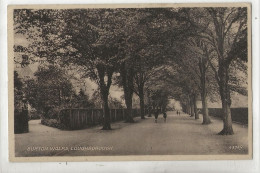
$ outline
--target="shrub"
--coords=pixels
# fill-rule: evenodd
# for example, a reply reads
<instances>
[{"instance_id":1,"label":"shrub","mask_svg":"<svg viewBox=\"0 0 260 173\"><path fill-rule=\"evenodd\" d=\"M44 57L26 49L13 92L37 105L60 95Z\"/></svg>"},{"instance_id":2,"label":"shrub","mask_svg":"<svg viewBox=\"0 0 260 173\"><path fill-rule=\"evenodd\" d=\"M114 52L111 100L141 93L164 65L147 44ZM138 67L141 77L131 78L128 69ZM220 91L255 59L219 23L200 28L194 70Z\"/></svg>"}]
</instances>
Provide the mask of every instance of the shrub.
<instances>
[{"instance_id":1,"label":"shrub","mask_svg":"<svg viewBox=\"0 0 260 173\"><path fill-rule=\"evenodd\" d=\"M41 115L34 109L33 108L30 112L29 110L29 120L41 119Z\"/></svg>"},{"instance_id":2,"label":"shrub","mask_svg":"<svg viewBox=\"0 0 260 173\"><path fill-rule=\"evenodd\" d=\"M41 124L51 127L57 128L60 129L66 129L66 127L57 120L55 119L42 119L41 122Z\"/></svg>"}]
</instances>

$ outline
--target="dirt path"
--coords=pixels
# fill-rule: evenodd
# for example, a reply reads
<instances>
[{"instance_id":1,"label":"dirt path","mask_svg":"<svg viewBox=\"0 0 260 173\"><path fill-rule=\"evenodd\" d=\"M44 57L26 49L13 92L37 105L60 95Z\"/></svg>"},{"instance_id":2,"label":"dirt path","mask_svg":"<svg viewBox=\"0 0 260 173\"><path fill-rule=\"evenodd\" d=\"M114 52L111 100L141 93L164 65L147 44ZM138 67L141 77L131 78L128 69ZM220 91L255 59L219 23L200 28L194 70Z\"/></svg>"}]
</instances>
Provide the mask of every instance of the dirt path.
<instances>
[{"instance_id":1,"label":"dirt path","mask_svg":"<svg viewBox=\"0 0 260 173\"><path fill-rule=\"evenodd\" d=\"M136 118L137 123L131 124L121 122L113 123L112 126L113 130L109 131L102 131L100 126L87 129L71 131L61 131L61 130L41 125L39 120L35 120L31 121L29 126L30 132L25 134L15 134L16 154L18 156L59 156L64 155L73 156L96 155L158 155L156 154L165 155L169 154L171 155L222 154L246 154L248 150L247 138L248 132L248 128L242 125L236 124L233 125L235 135L229 136L222 136L216 135L222 128L222 121L211 117L213 123L209 125L201 125L202 121L202 117L198 120L194 120L194 119L185 114L178 116L173 112L169 112L168 115L167 122L164 123L162 115L159 116L158 123L154 123L154 117L143 120ZM35 148L37 147L44 147L42 148Z\"/></svg>"}]
</instances>

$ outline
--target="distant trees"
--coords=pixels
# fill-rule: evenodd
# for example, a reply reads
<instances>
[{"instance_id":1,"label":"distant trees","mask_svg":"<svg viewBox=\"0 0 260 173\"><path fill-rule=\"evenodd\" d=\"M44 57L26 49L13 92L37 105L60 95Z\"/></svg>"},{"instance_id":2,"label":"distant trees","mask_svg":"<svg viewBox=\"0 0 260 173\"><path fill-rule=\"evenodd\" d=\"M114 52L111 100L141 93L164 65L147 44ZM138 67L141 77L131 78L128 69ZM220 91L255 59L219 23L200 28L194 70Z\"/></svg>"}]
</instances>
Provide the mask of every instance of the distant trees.
<instances>
[{"instance_id":1,"label":"distant trees","mask_svg":"<svg viewBox=\"0 0 260 173\"><path fill-rule=\"evenodd\" d=\"M122 109L126 107L123 105L123 101L120 99L119 99L112 97L109 95L108 100L108 104L110 109ZM92 98L90 100L94 105L94 107L98 109L102 109L103 108L102 99L100 95L100 91L99 90L95 90L93 94L92 93Z\"/></svg>"},{"instance_id":2,"label":"distant trees","mask_svg":"<svg viewBox=\"0 0 260 173\"><path fill-rule=\"evenodd\" d=\"M42 115L43 118L56 118L60 110L66 108L88 108L93 107L93 103L89 100L88 95L85 94L83 90L80 90L78 94L73 88L73 86L70 80L64 70L63 70L57 66L50 65L48 66L39 66L38 71L35 72L36 79L30 79L25 82L26 87L24 88L25 97L33 108L37 110L38 114Z\"/></svg>"},{"instance_id":3,"label":"distant trees","mask_svg":"<svg viewBox=\"0 0 260 173\"><path fill-rule=\"evenodd\" d=\"M72 85L69 80L68 81L63 71L54 66L46 66L44 67L39 67L38 71L36 71L35 75L37 79L31 79L26 81L26 85L25 94L26 98L32 107L36 109L38 113L42 115L45 118L49 118L58 116L58 112L63 106L68 105L69 99L73 92L72 89Z\"/></svg>"},{"instance_id":4,"label":"distant trees","mask_svg":"<svg viewBox=\"0 0 260 173\"><path fill-rule=\"evenodd\" d=\"M182 64L180 64L180 65L185 68L182 70L188 71L187 75L192 77L191 81L194 81L193 90L196 89L196 92L189 96L189 98L193 99L194 111L195 115L195 119L198 119L198 115L196 106L197 98L200 94L200 98L202 103L203 124L210 124L211 122L208 113L208 108L207 103L208 99L208 95L212 96L216 94L216 90L214 86L215 82L215 81L211 79L215 77L214 76L213 72L210 68L209 62L208 62L212 56L212 47L210 47L202 40L197 37L193 38L190 38L183 43L182 46L186 47L186 53L182 54ZM189 91L191 90L193 89L189 89Z\"/></svg>"},{"instance_id":5,"label":"distant trees","mask_svg":"<svg viewBox=\"0 0 260 173\"><path fill-rule=\"evenodd\" d=\"M145 88L147 82L153 73L152 65L149 66L147 62L149 62L148 57L144 59L140 59L138 64L135 67L136 71L134 77L134 92L137 96L138 95L140 101L141 119L144 119L145 117L145 111L144 113L145 107L145 95L148 91L147 92L147 87ZM150 96L151 95L147 96L150 97Z\"/></svg>"},{"instance_id":6,"label":"distant trees","mask_svg":"<svg viewBox=\"0 0 260 173\"><path fill-rule=\"evenodd\" d=\"M193 61L192 61L188 58L186 53L183 53L183 55L179 55L179 59L172 64L173 68L169 68L165 70L164 75L168 74L165 78L168 85L172 85L176 87L171 89L172 97L181 102L185 100L185 102L186 112L196 119L200 119L199 118L197 107L197 99L199 92L199 80L195 70L197 64ZM182 101L183 97L187 97L184 100L183 99Z\"/></svg>"},{"instance_id":7,"label":"distant trees","mask_svg":"<svg viewBox=\"0 0 260 173\"><path fill-rule=\"evenodd\" d=\"M90 99L88 93L87 95L83 89L80 89L79 93L77 95L76 93L74 99L69 102L71 102L73 106L71 107L76 108L94 108L94 104Z\"/></svg>"},{"instance_id":8,"label":"distant trees","mask_svg":"<svg viewBox=\"0 0 260 173\"><path fill-rule=\"evenodd\" d=\"M162 90L156 90L152 93L151 98L151 104L153 107L153 109L159 109L163 112L166 111L166 108L169 102L169 92L168 94L167 90L166 90L160 89Z\"/></svg>"}]
</instances>

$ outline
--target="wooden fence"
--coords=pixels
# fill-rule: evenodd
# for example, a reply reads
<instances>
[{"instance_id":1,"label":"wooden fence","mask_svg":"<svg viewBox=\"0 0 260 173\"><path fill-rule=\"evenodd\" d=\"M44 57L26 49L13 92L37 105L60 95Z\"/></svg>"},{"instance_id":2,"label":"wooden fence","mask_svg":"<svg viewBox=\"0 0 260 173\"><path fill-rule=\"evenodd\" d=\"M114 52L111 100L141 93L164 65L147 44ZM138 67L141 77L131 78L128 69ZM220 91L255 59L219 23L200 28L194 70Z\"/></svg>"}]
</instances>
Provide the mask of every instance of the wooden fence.
<instances>
[{"instance_id":1,"label":"wooden fence","mask_svg":"<svg viewBox=\"0 0 260 173\"><path fill-rule=\"evenodd\" d=\"M71 129L81 129L85 127L91 126L99 124L102 124L104 115L103 114L103 109L64 109L60 111L59 115L59 119L60 123L64 125L66 128ZM126 109L110 109L110 121L112 122L125 120L126 118ZM132 109L132 113L133 117L141 116L140 115L140 109ZM145 114L147 114L149 110L145 110Z\"/></svg>"}]
</instances>

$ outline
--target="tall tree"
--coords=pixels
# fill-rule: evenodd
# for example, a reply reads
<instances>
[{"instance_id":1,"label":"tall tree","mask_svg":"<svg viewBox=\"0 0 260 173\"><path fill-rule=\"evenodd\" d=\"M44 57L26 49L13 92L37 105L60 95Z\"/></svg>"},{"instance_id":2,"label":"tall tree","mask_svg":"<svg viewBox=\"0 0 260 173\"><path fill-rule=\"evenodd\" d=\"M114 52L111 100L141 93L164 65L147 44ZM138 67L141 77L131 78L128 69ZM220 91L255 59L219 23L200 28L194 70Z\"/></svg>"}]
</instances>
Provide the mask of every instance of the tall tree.
<instances>
[{"instance_id":1,"label":"tall tree","mask_svg":"<svg viewBox=\"0 0 260 173\"><path fill-rule=\"evenodd\" d=\"M211 46L207 44L197 37L192 37L194 38L189 38L185 43L187 47L187 52L189 52L189 55L184 57L189 59L187 60L194 63L190 64L189 62L187 63L194 74L196 74L195 77L199 78L198 86L200 91L201 98L202 104L202 108L203 120L202 124L210 124L211 122L208 113L208 108L207 104L208 98L208 94L211 93L216 94L212 91L214 88L212 84L210 88L208 83L216 83L208 78L212 78L212 70L209 70L209 64L208 62L213 51Z\"/></svg>"},{"instance_id":2,"label":"tall tree","mask_svg":"<svg viewBox=\"0 0 260 173\"><path fill-rule=\"evenodd\" d=\"M74 94L73 87L71 82L66 74L63 69L62 69L57 66L50 65L48 66L39 66L38 70L34 74L37 78L25 81L26 86L24 90L25 96L28 101L32 107L36 109L39 114L44 118L55 118L60 110L64 108L69 106L70 98Z\"/></svg>"},{"instance_id":3,"label":"tall tree","mask_svg":"<svg viewBox=\"0 0 260 173\"><path fill-rule=\"evenodd\" d=\"M132 123L133 122L134 122L132 114L132 101L134 90L134 71L132 67L127 67L128 65L129 64L125 62L124 61L122 65L121 63L120 74L122 82L122 84L124 92L125 103L127 108L126 117L126 122Z\"/></svg>"},{"instance_id":4,"label":"tall tree","mask_svg":"<svg viewBox=\"0 0 260 173\"><path fill-rule=\"evenodd\" d=\"M219 8L215 9L211 8L207 8L207 12L208 12L212 20L213 26L213 30L209 33L211 33L212 44L213 44L217 53L217 67L211 62L211 66L214 70L219 87L219 92L221 97L223 113L223 130L218 134L227 135L232 135L233 133L231 113L230 106L231 106L230 85L230 76L229 71L231 62L237 59L243 60L247 60L247 8Z\"/></svg>"},{"instance_id":5,"label":"tall tree","mask_svg":"<svg viewBox=\"0 0 260 173\"><path fill-rule=\"evenodd\" d=\"M31 43L29 47L34 54L39 57L44 58L53 63L58 62L67 65L78 65L85 72L85 76L89 77L98 84L101 94L103 102L104 114L103 129L106 130L111 129L110 124L110 119L108 101L109 90L112 82L112 76L115 70L116 57L117 53L117 45L112 42L117 43L117 37L116 28L120 28L121 26L116 25L118 19L122 24L122 18L114 16L119 14L118 10L104 9L87 9L83 10L79 9L80 10L15 10L15 22L18 26L18 32L22 33L30 39L31 37ZM110 24L114 22L114 26Z\"/></svg>"},{"instance_id":6,"label":"tall tree","mask_svg":"<svg viewBox=\"0 0 260 173\"><path fill-rule=\"evenodd\" d=\"M160 57L162 56L162 52L160 51L161 47L157 45L148 46L145 46L140 50L136 56L135 61L136 61L135 65L134 84L134 91L138 96L140 101L141 117L143 120L145 115L144 114L145 104L144 102L145 94L149 87L146 84L151 77L156 73L156 68L164 63Z\"/></svg>"}]
</instances>

